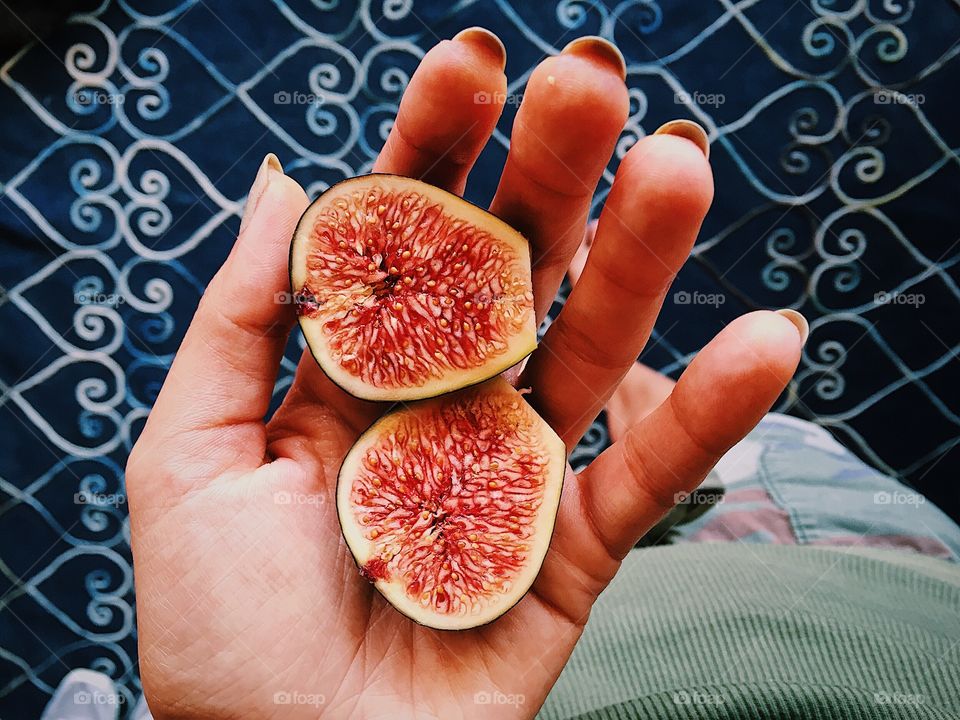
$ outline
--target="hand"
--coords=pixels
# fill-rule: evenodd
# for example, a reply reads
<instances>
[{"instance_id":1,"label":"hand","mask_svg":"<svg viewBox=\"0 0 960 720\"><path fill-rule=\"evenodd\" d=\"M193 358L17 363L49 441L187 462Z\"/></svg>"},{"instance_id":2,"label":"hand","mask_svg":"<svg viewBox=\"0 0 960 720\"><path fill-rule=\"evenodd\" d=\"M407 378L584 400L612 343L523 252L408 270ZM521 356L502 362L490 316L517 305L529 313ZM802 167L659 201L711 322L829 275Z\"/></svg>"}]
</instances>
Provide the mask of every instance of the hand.
<instances>
[{"instance_id":1,"label":"hand","mask_svg":"<svg viewBox=\"0 0 960 720\"><path fill-rule=\"evenodd\" d=\"M392 609L358 572L339 532L334 495L338 465L355 439L385 408L348 397L328 380L307 352L282 406L268 424L263 422L294 313L273 298L288 288L286 261L290 237L308 198L270 157L254 185L236 246L206 291L132 457L127 472L136 578L141 674L150 707L157 718L484 717L533 716L555 681L580 635L594 601L637 539L674 503L675 494L693 489L722 454L755 425L784 387L798 363L802 338L788 318L769 312L752 313L732 323L698 355L668 398L578 476L568 470L552 547L534 587L514 609L489 626L462 632L440 632L418 626ZM711 173L703 150L688 139L662 133L640 140L621 162L581 279L519 381L534 390L529 399L572 449L642 349L673 277L688 254L712 196ZM621 61L608 49L586 41L542 62L529 80L492 210L524 233L532 242L537 315L542 318L584 233L591 198L627 116L628 100ZM412 176L459 193L501 111L506 90L502 49L494 37L474 31L433 47L410 82L395 125L373 170Z\"/></svg>"}]
</instances>

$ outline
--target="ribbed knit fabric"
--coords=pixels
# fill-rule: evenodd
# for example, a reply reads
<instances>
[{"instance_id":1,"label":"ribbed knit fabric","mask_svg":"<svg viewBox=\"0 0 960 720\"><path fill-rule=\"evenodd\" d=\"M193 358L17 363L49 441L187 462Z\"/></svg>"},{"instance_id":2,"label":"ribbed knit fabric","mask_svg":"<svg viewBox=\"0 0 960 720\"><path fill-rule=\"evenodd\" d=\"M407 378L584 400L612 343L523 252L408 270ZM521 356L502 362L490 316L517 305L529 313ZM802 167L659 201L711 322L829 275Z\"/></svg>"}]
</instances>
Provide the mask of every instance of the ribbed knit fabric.
<instances>
[{"instance_id":1,"label":"ribbed knit fabric","mask_svg":"<svg viewBox=\"0 0 960 720\"><path fill-rule=\"evenodd\" d=\"M539 716L547 720L566 718L627 719L644 718L858 720L862 718L960 718L960 569L942 560L895 551L730 544L689 545L633 550L614 582L601 596L582 639Z\"/></svg>"}]
</instances>

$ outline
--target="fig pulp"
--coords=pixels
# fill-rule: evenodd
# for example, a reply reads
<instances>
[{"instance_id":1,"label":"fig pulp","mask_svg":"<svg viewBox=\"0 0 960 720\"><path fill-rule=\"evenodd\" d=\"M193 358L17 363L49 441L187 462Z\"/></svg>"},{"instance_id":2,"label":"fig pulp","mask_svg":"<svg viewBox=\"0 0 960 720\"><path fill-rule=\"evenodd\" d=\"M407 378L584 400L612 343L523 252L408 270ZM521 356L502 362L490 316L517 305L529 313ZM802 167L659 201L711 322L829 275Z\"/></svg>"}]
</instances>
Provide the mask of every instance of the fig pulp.
<instances>
[{"instance_id":1,"label":"fig pulp","mask_svg":"<svg viewBox=\"0 0 960 720\"><path fill-rule=\"evenodd\" d=\"M509 383L499 377L479 385L433 399L408 404L383 416L357 442L344 460L338 480L337 507L343 535L362 573L397 610L425 626L441 629L463 629L485 624L507 611L527 592L539 571L552 535L566 463L564 443Z\"/></svg>"},{"instance_id":2,"label":"fig pulp","mask_svg":"<svg viewBox=\"0 0 960 720\"><path fill-rule=\"evenodd\" d=\"M292 290L305 340L317 361L331 379L354 396L370 400L410 400L431 397L486 380L520 361L537 346L528 242L506 223L452 194L416 180L377 173L343 181L323 193L304 213L292 241L290 264Z\"/></svg>"}]
</instances>

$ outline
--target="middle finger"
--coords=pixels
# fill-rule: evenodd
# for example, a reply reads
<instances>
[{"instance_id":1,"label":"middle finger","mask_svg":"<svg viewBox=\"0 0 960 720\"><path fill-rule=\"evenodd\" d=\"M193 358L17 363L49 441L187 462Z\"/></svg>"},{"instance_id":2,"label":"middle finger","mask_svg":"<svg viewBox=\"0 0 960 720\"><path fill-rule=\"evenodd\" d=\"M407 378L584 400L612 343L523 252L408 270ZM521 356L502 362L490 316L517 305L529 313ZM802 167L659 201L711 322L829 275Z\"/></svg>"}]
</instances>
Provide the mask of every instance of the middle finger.
<instances>
[{"instance_id":1,"label":"middle finger","mask_svg":"<svg viewBox=\"0 0 960 720\"><path fill-rule=\"evenodd\" d=\"M691 123L669 123L655 134L636 143L623 160L606 203L583 272L560 315L548 330L538 353L532 357L521 383L534 385L536 392L531 398L540 413L572 449L636 359L647 340L671 281L687 257L712 199L713 189L712 176L706 154L707 138L702 129Z\"/></svg>"},{"instance_id":2,"label":"middle finger","mask_svg":"<svg viewBox=\"0 0 960 720\"><path fill-rule=\"evenodd\" d=\"M520 231L530 241L533 266L533 289L538 321L544 319L571 259L582 238L594 192L626 120L629 106L623 57L612 44L598 37L585 37L571 42L559 56L547 58L533 71L513 125L510 150L490 211Z\"/></svg>"}]
</instances>

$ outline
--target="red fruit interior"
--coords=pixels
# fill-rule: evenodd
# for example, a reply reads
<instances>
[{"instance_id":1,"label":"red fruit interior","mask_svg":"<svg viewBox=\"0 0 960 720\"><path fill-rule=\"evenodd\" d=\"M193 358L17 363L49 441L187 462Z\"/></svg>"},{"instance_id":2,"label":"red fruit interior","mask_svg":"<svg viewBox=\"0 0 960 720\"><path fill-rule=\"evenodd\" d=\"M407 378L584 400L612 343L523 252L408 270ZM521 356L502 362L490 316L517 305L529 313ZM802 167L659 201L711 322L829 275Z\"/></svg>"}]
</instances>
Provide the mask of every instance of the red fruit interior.
<instances>
[{"instance_id":1,"label":"red fruit interior","mask_svg":"<svg viewBox=\"0 0 960 720\"><path fill-rule=\"evenodd\" d=\"M417 386L430 379L443 377L446 370L474 368L508 349L504 339L514 336L523 323L532 298L522 279L515 280L516 252L481 228L449 216L438 203L416 191L390 192L376 186L365 192L346 192L319 211L314 221L307 258L307 281L297 292L298 313L320 320L334 359L355 377L380 388Z\"/></svg>"},{"instance_id":2,"label":"red fruit interior","mask_svg":"<svg viewBox=\"0 0 960 720\"><path fill-rule=\"evenodd\" d=\"M439 613L471 612L475 603L486 604L499 595L508 593L519 570L524 566L534 541L534 524L543 499L550 460L529 413L523 411L521 398L477 394L471 402L440 404L406 416L367 451L351 489L353 512L365 537L375 545L375 552L360 570L370 580L402 581L410 598Z\"/></svg>"}]
</instances>

